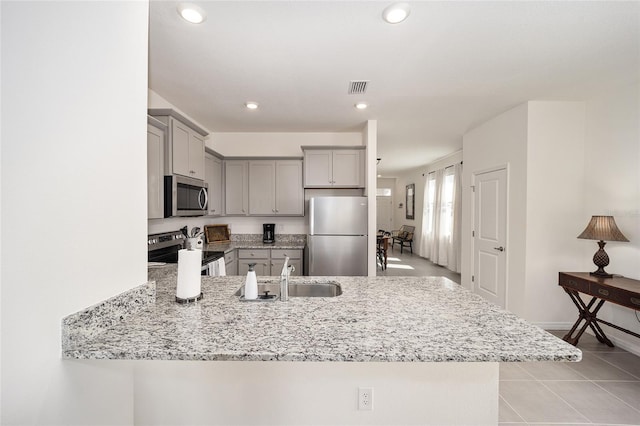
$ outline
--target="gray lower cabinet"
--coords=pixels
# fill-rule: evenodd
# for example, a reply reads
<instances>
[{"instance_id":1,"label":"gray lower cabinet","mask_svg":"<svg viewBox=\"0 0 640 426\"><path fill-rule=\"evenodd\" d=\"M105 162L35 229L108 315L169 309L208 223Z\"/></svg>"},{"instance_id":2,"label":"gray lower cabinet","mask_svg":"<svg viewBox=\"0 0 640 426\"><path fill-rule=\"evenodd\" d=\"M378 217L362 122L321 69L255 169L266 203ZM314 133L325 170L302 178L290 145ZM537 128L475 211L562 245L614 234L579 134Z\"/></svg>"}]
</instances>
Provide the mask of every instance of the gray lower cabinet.
<instances>
[{"instance_id":1,"label":"gray lower cabinet","mask_svg":"<svg viewBox=\"0 0 640 426\"><path fill-rule=\"evenodd\" d=\"M238 249L238 275L246 275L249 269L249 264L255 263L254 271L255 270L257 276L267 276L271 275L270 258L270 249Z\"/></svg>"},{"instance_id":2,"label":"gray lower cabinet","mask_svg":"<svg viewBox=\"0 0 640 426\"><path fill-rule=\"evenodd\" d=\"M249 264L254 263L257 265L253 268L258 276L276 276L280 275L284 263L285 255L290 257L289 264L294 266L295 270L291 275L296 276L302 275L302 249L238 249L237 253L238 259L238 275L246 275L249 269Z\"/></svg>"},{"instance_id":3,"label":"gray lower cabinet","mask_svg":"<svg viewBox=\"0 0 640 426\"><path fill-rule=\"evenodd\" d=\"M226 274L229 275L238 275L238 268L236 258L236 252L237 251L233 250L231 252L225 253L225 266Z\"/></svg>"},{"instance_id":4,"label":"gray lower cabinet","mask_svg":"<svg viewBox=\"0 0 640 426\"><path fill-rule=\"evenodd\" d=\"M302 270L302 250L298 249L271 249L271 261L272 275L280 275L284 262L286 256L290 256L289 265L294 265L294 271L290 274L293 276L301 276L303 271Z\"/></svg>"}]
</instances>

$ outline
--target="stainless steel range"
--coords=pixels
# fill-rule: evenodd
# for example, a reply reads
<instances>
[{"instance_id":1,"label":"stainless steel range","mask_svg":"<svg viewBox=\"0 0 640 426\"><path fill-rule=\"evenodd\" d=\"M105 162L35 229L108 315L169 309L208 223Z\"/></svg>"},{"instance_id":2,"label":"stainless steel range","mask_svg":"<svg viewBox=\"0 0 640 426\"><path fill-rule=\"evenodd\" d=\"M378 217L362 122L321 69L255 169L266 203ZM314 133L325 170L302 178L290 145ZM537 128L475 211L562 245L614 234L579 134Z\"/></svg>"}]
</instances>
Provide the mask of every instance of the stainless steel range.
<instances>
[{"instance_id":1,"label":"stainless steel range","mask_svg":"<svg viewBox=\"0 0 640 426\"><path fill-rule=\"evenodd\" d=\"M154 234L148 236L148 262L173 263L178 263L178 251L183 248L186 240L185 235L180 231L173 231L169 232ZM201 275L209 275L209 264L219 259L224 257L224 251L219 251L203 250L202 268Z\"/></svg>"}]
</instances>

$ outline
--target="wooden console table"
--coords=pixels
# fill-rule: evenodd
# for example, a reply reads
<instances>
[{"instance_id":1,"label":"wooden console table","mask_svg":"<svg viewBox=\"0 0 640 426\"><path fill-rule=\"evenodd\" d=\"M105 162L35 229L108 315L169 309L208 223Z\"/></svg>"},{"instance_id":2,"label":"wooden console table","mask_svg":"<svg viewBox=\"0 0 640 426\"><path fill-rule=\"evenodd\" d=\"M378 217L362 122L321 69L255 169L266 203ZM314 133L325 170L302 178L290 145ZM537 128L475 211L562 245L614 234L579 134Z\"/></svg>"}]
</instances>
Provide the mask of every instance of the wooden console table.
<instances>
[{"instance_id":1,"label":"wooden console table","mask_svg":"<svg viewBox=\"0 0 640 426\"><path fill-rule=\"evenodd\" d=\"M579 317L569 332L562 338L575 346L587 327L590 327L599 341L613 348L613 344L605 335L599 324L604 324L639 338L639 334L603 320L597 317L598 312L606 301L636 310L640 310L640 281L623 277L603 278L580 272L559 272L559 284L567 293L579 311ZM587 305L580 297L579 292L593 297ZM584 325L578 330L580 323L584 320ZM577 334L573 336L577 329Z\"/></svg>"}]
</instances>

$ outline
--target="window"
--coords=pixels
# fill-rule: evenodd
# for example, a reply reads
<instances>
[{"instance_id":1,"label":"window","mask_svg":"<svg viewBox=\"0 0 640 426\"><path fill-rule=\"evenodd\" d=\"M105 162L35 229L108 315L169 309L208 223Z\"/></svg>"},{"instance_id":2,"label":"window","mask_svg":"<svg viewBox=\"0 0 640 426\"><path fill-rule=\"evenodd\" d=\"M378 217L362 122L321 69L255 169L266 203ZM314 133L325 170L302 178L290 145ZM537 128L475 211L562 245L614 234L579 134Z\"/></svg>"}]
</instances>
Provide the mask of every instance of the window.
<instances>
[{"instance_id":1,"label":"window","mask_svg":"<svg viewBox=\"0 0 640 426\"><path fill-rule=\"evenodd\" d=\"M423 212L424 217L422 222L427 224L426 229L422 231L431 234L433 231L434 207L435 201L435 174L429 174L426 184L427 186L427 198Z\"/></svg>"},{"instance_id":2,"label":"window","mask_svg":"<svg viewBox=\"0 0 640 426\"><path fill-rule=\"evenodd\" d=\"M447 237L451 236L453 229L453 212L454 180L453 169L447 169L452 171L445 175L443 184L441 208L441 221L440 236Z\"/></svg>"},{"instance_id":3,"label":"window","mask_svg":"<svg viewBox=\"0 0 640 426\"><path fill-rule=\"evenodd\" d=\"M390 197L391 195L391 188L377 188L376 191L376 196L383 196Z\"/></svg>"}]
</instances>

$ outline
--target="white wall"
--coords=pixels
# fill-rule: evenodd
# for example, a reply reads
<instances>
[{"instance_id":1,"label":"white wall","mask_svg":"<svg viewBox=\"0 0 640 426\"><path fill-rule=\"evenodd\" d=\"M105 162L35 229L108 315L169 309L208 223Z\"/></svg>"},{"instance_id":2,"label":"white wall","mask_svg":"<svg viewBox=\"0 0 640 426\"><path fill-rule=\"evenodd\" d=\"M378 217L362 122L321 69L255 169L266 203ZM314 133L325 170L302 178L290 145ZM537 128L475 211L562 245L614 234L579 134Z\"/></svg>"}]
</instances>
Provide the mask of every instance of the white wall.
<instances>
[{"instance_id":1,"label":"white wall","mask_svg":"<svg viewBox=\"0 0 640 426\"><path fill-rule=\"evenodd\" d=\"M635 84L621 87L605 96L593 99L586 103L586 131L584 161L585 174L583 195L584 207L577 228L581 232L592 215L613 215L619 228L630 241L626 243L618 242L607 242L606 249L611 261L606 271L640 280L640 186L640 84ZM605 304L601 311L602 318L640 334L640 324L631 309L622 308L612 304ZM604 326L607 334L617 344L640 355L640 341L636 338L622 333ZM591 260L598 247L596 241L580 240L581 254L584 264L582 270L596 270Z\"/></svg>"},{"instance_id":2,"label":"white wall","mask_svg":"<svg viewBox=\"0 0 640 426\"><path fill-rule=\"evenodd\" d=\"M395 225L395 209L397 206L397 201L398 197L396 189L396 177L392 178L377 178L376 184L378 188L389 188L391 191L391 196L389 197L391 205L391 223L387 226L383 226L382 228L388 231L398 229ZM379 222L378 217L375 222Z\"/></svg>"},{"instance_id":3,"label":"white wall","mask_svg":"<svg viewBox=\"0 0 640 426\"><path fill-rule=\"evenodd\" d=\"M157 361L143 363L136 368L136 424L143 425L433 425L496 425L498 420L498 363L452 363L430 362L407 363L371 362L188 362ZM357 411L358 387L373 387L373 411Z\"/></svg>"},{"instance_id":4,"label":"white wall","mask_svg":"<svg viewBox=\"0 0 640 426\"><path fill-rule=\"evenodd\" d=\"M507 240L507 308L521 317L526 315L526 301L524 287L525 278L526 206L526 182L527 170L526 155L528 108L527 104L522 104L500 115L465 134L463 138L463 152L462 239L461 284L466 287L472 289L471 275L473 274L472 255L472 239L471 235L473 220L472 197L472 175L499 167L507 167L509 179L508 192L508 210L509 226Z\"/></svg>"},{"instance_id":5,"label":"white wall","mask_svg":"<svg viewBox=\"0 0 640 426\"><path fill-rule=\"evenodd\" d=\"M2 247L2 424L133 424L133 378L128 363L77 362L60 360L61 320L64 316L146 282L146 132L148 3L139 2L2 2ZM96 260L97 251L108 256L108 266Z\"/></svg>"},{"instance_id":6,"label":"white wall","mask_svg":"<svg viewBox=\"0 0 640 426\"><path fill-rule=\"evenodd\" d=\"M236 156L244 157L249 156L293 156L302 157L303 153L300 147L302 145L335 145L346 146L363 145L363 135L359 132L256 132L252 133L242 132L233 133L213 132L207 140L207 146L225 156L231 157Z\"/></svg>"},{"instance_id":7,"label":"white wall","mask_svg":"<svg viewBox=\"0 0 640 426\"><path fill-rule=\"evenodd\" d=\"M581 255L582 240L576 238L588 222L582 218L584 169L585 107L583 102L536 102L528 102L527 183L526 232L526 266L525 281L526 319L548 329L564 329L575 320L577 311L567 295L558 285L558 271L584 270Z\"/></svg>"},{"instance_id":8,"label":"white wall","mask_svg":"<svg viewBox=\"0 0 640 426\"><path fill-rule=\"evenodd\" d=\"M408 225L415 226L414 243L413 242L414 253L424 257L424 253L421 252L421 245L422 223L424 207L424 193L427 174L433 171L447 167L460 162L464 159L462 151L457 151L427 165L412 169L400 174L396 179L395 196L395 201L393 209L395 229L399 229L403 225ZM406 185L415 184L415 193L414 197L415 209L414 220L406 219ZM398 206L402 202L402 209Z\"/></svg>"},{"instance_id":9,"label":"white wall","mask_svg":"<svg viewBox=\"0 0 640 426\"><path fill-rule=\"evenodd\" d=\"M577 240L577 236L584 228L592 215L613 215L622 231L630 239L630 243L608 243L607 248L611 261L608 271L640 280L640 268L637 261L640 257L640 152L638 119L640 115L639 100L640 88L636 83L587 102L528 102L502 114L471 131L464 137L463 240L463 284L470 287L472 244L470 233L472 223L471 176L474 172L507 163L509 171L509 211L507 308L523 318L549 329L566 328L577 319L577 311L569 299L557 285L557 272L578 270L587 271L595 269L591 259L597 248L595 241ZM605 303L601 317L640 333L640 326L632 310ZM617 344L640 354L640 346L634 337L609 329L608 333Z\"/></svg>"},{"instance_id":10,"label":"white wall","mask_svg":"<svg viewBox=\"0 0 640 426\"><path fill-rule=\"evenodd\" d=\"M377 120L368 120L365 125L362 132L362 137L363 141L366 146L365 173L365 195L368 199L368 276L376 276L376 265L377 242L376 233L377 229L376 218L376 187L377 137Z\"/></svg>"}]
</instances>

